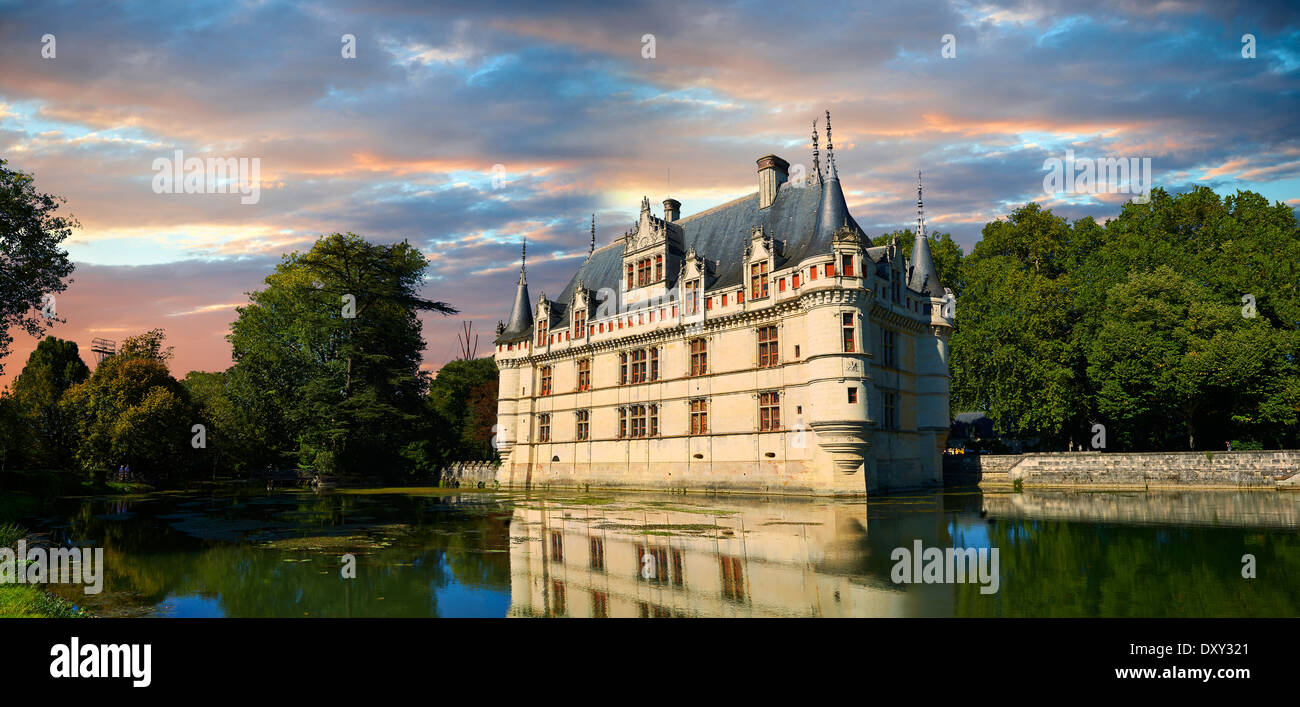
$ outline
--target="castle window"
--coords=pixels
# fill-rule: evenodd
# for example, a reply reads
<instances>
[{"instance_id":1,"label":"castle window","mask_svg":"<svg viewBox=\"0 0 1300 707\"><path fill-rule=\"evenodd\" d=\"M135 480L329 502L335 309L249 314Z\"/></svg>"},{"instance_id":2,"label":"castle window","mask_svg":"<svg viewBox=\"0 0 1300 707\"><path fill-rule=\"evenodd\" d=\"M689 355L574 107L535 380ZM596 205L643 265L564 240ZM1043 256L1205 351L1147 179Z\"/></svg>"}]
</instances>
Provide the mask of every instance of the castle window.
<instances>
[{"instance_id":1,"label":"castle window","mask_svg":"<svg viewBox=\"0 0 1300 707\"><path fill-rule=\"evenodd\" d=\"M705 307L706 311L710 311L712 308L712 297L707 297L705 300Z\"/></svg>"},{"instance_id":2,"label":"castle window","mask_svg":"<svg viewBox=\"0 0 1300 707\"><path fill-rule=\"evenodd\" d=\"M634 286L633 276L634 271L634 267L630 262L626 267L626 289L630 290Z\"/></svg>"},{"instance_id":3,"label":"castle window","mask_svg":"<svg viewBox=\"0 0 1300 707\"><path fill-rule=\"evenodd\" d=\"M796 289L800 286L800 278L799 273L794 273L792 276L792 287Z\"/></svg>"},{"instance_id":4,"label":"castle window","mask_svg":"<svg viewBox=\"0 0 1300 707\"><path fill-rule=\"evenodd\" d=\"M697 311L699 304L698 300L699 296L699 280L691 280L685 284L685 290L684 294L685 300L685 311L687 315L694 315Z\"/></svg>"},{"instance_id":5,"label":"castle window","mask_svg":"<svg viewBox=\"0 0 1300 707\"><path fill-rule=\"evenodd\" d=\"M586 329L586 310L577 310L574 314L574 330L576 338L581 338L584 336Z\"/></svg>"},{"instance_id":6,"label":"castle window","mask_svg":"<svg viewBox=\"0 0 1300 707\"><path fill-rule=\"evenodd\" d=\"M704 375L707 371L707 343L704 338L690 340L690 375L695 376Z\"/></svg>"},{"instance_id":7,"label":"castle window","mask_svg":"<svg viewBox=\"0 0 1300 707\"><path fill-rule=\"evenodd\" d=\"M832 262L825 265L825 273L826 277L833 277L835 274L835 266Z\"/></svg>"},{"instance_id":8,"label":"castle window","mask_svg":"<svg viewBox=\"0 0 1300 707\"><path fill-rule=\"evenodd\" d=\"M540 369L541 380L540 391L540 395L550 395L552 391L552 366L545 366Z\"/></svg>"},{"instance_id":9,"label":"castle window","mask_svg":"<svg viewBox=\"0 0 1300 707\"><path fill-rule=\"evenodd\" d=\"M810 280L817 280L817 266L812 266L809 271L810 276Z\"/></svg>"},{"instance_id":10,"label":"castle window","mask_svg":"<svg viewBox=\"0 0 1300 707\"><path fill-rule=\"evenodd\" d=\"M640 438L646 436L646 406L642 405L632 405L629 409L630 427L629 436L635 438Z\"/></svg>"},{"instance_id":11,"label":"castle window","mask_svg":"<svg viewBox=\"0 0 1300 707\"><path fill-rule=\"evenodd\" d=\"M855 352L855 326L853 313L845 313L840 316L842 316L843 352Z\"/></svg>"},{"instance_id":12,"label":"castle window","mask_svg":"<svg viewBox=\"0 0 1300 707\"><path fill-rule=\"evenodd\" d=\"M649 353L650 364L649 379L651 381L657 381L659 378L659 361L658 348L650 348Z\"/></svg>"},{"instance_id":13,"label":"castle window","mask_svg":"<svg viewBox=\"0 0 1300 707\"><path fill-rule=\"evenodd\" d=\"M627 436L627 408L620 407L618 410L618 438L624 438Z\"/></svg>"},{"instance_id":14,"label":"castle window","mask_svg":"<svg viewBox=\"0 0 1300 707\"><path fill-rule=\"evenodd\" d=\"M897 394L894 392L883 392L883 417L881 424L883 429L898 429L897 418Z\"/></svg>"},{"instance_id":15,"label":"castle window","mask_svg":"<svg viewBox=\"0 0 1300 707\"><path fill-rule=\"evenodd\" d=\"M548 413L539 414L538 421L538 442L550 442L551 415Z\"/></svg>"},{"instance_id":16,"label":"castle window","mask_svg":"<svg viewBox=\"0 0 1300 707\"><path fill-rule=\"evenodd\" d=\"M619 385L626 385L628 381L628 357L627 353L620 353L619 358L620 362L619 367Z\"/></svg>"},{"instance_id":17,"label":"castle window","mask_svg":"<svg viewBox=\"0 0 1300 707\"><path fill-rule=\"evenodd\" d=\"M758 367L770 367L778 365L779 361L778 344L778 332L775 324L758 328Z\"/></svg>"},{"instance_id":18,"label":"castle window","mask_svg":"<svg viewBox=\"0 0 1300 707\"><path fill-rule=\"evenodd\" d=\"M649 258L645 258L638 261L637 268L637 286L644 286L651 283L651 273L650 264L651 262Z\"/></svg>"},{"instance_id":19,"label":"castle window","mask_svg":"<svg viewBox=\"0 0 1300 707\"><path fill-rule=\"evenodd\" d=\"M736 293L736 298L737 304L743 304L744 300L744 293L743 288Z\"/></svg>"},{"instance_id":20,"label":"castle window","mask_svg":"<svg viewBox=\"0 0 1300 707\"><path fill-rule=\"evenodd\" d=\"M857 395L857 387L848 387L848 403L853 404L857 403L858 396Z\"/></svg>"},{"instance_id":21,"label":"castle window","mask_svg":"<svg viewBox=\"0 0 1300 707\"><path fill-rule=\"evenodd\" d=\"M577 361L577 391L586 391L590 390L591 378L591 358L584 358Z\"/></svg>"},{"instance_id":22,"label":"castle window","mask_svg":"<svg viewBox=\"0 0 1300 707\"><path fill-rule=\"evenodd\" d=\"M659 406L656 404L651 404L648 407L647 421L648 419L648 436L653 437L658 436L659 431L658 426L658 412Z\"/></svg>"},{"instance_id":23,"label":"castle window","mask_svg":"<svg viewBox=\"0 0 1300 707\"><path fill-rule=\"evenodd\" d=\"M690 434L695 435L707 434L708 430L708 416L707 401L704 399L695 399L690 401Z\"/></svg>"},{"instance_id":24,"label":"castle window","mask_svg":"<svg viewBox=\"0 0 1300 707\"><path fill-rule=\"evenodd\" d=\"M539 317L537 324L537 344L540 346L546 344L548 339L548 323L544 317Z\"/></svg>"},{"instance_id":25,"label":"castle window","mask_svg":"<svg viewBox=\"0 0 1300 707\"><path fill-rule=\"evenodd\" d=\"M759 394L759 431L774 431L780 429L780 412L779 393L775 391L768 391Z\"/></svg>"},{"instance_id":26,"label":"castle window","mask_svg":"<svg viewBox=\"0 0 1300 707\"><path fill-rule=\"evenodd\" d=\"M892 299L893 303L898 304L900 301L900 283L898 277L893 277L891 285L892 285L891 289Z\"/></svg>"},{"instance_id":27,"label":"castle window","mask_svg":"<svg viewBox=\"0 0 1300 707\"><path fill-rule=\"evenodd\" d=\"M655 283L663 280L663 255L658 255L655 259Z\"/></svg>"},{"instance_id":28,"label":"castle window","mask_svg":"<svg viewBox=\"0 0 1300 707\"><path fill-rule=\"evenodd\" d=\"M721 306L725 307L726 306L727 306L728 295L723 293L721 301Z\"/></svg>"},{"instance_id":29,"label":"castle window","mask_svg":"<svg viewBox=\"0 0 1300 707\"><path fill-rule=\"evenodd\" d=\"M841 259L841 271L844 276L851 277L854 275L853 260L853 256L850 254L842 254Z\"/></svg>"},{"instance_id":30,"label":"castle window","mask_svg":"<svg viewBox=\"0 0 1300 707\"><path fill-rule=\"evenodd\" d=\"M646 352L643 348L631 351L631 382L633 384L646 382Z\"/></svg>"},{"instance_id":31,"label":"castle window","mask_svg":"<svg viewBox=\"0 0 1300 707\"><path fill-rule=\"evenodd\" d=\"M576 413L576 439L579 441L585 441L589 439L589 424L590 414L588 410L578 410Z\"/></svg>"},{"instance_id":32,"label":"castle window","mask_svg":"<svg viewBox=\"0 0 1300 707\"><path fill-rule=\"evenodd\" d=\"M767 297L769 293L768 261L765 261L751 265L751 292L750 296L751 300Z\"/></svg>"},{"instance_id":33,"label":"castle window","mask_svg":"<svg viewBox=\"0 0 1300 707\"><path fill-rule=\"evenodd\" d=\"M896 352L895 339L895 331L881 328L882 352L882 361L884 366L891 367L895 367L895 356Z\"/></svg>"},{"instance_id":34,"label":"castle window","mask_svg":"<svg viewBox=\"0 0 1300 707\"><path fill-rule=\"evenodd\" d=\"M782 292L786 291L786 278L780 278L778 282L778 292Z\"/></svg>"}]
</instances>

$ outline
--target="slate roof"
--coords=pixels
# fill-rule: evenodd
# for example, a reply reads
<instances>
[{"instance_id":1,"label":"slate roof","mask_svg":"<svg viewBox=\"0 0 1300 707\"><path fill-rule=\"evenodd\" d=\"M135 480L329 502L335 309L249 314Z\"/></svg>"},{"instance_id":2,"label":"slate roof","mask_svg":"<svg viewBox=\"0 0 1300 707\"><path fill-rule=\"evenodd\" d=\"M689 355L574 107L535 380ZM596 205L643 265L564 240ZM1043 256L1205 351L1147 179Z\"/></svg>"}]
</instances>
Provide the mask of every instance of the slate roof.
<instances>
[{"instance_id":1,"label":"slate roof","mask_svg":"<svg viewBox=\"0 0 1300 707\"><path fill-rule=\"evenodd\" d=\"M870 241L849 212L834 166L824 180L809 180L803 187L787 182L780 185L772 205L760 210L757 192L672 222L668 227L680 230L683 251L692 249L709 263L711 274L703 284L707 292L743 283L743 265L746 243L757 226L776 240L778 246L772 269L776 270L809 257L831 253L833 233L845 226L857 231L865 243ZM573 276L552 304L551 328L564 328L564 318L578 281L587 289L597 293L604 287L619 293L625 238L619 238L595 251ZM878 262L887 255L888 247L867 248L868 256ZM512 335L510 326L499 342L527 338L527 332ZM677 273L669 271L667 285L674 288ZM923 272L917 283L925 281Z\"/></svg>"}]
</instances>

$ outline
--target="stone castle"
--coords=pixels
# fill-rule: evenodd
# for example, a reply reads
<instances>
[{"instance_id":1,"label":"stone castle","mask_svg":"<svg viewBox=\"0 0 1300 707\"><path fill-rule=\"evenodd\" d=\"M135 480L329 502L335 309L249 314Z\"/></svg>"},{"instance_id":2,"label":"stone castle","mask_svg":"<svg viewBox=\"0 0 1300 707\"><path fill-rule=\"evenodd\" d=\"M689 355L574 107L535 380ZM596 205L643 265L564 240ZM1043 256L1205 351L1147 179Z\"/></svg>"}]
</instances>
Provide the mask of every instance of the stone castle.
<instances>
[{"instance_id":1,"label":"stone castle","mask_svg":"<svg viewBox=\"0 0 1300 707\"><path fill-rule=\"evenodd\" d=\"M813 168L805 178L792 181L788 162L773 154L757 159L758 192L686 217L678 201L668 198L659 217L644 198L636 226L597 249L593 222L589 255L557 298L530 298L522 262L510 320L498 326L495 359L500 371L497 442L503 461L497 480L508 486L583 486L833 494L860 494L941 484L941 456L949 428L949 348L951 295L938 280L925 233L919 181L917 230L910 260L896 241L875 247L849 212L836 167L828 113L826 166L822 168L813 131Z\"/></svg>"}]
</instances>

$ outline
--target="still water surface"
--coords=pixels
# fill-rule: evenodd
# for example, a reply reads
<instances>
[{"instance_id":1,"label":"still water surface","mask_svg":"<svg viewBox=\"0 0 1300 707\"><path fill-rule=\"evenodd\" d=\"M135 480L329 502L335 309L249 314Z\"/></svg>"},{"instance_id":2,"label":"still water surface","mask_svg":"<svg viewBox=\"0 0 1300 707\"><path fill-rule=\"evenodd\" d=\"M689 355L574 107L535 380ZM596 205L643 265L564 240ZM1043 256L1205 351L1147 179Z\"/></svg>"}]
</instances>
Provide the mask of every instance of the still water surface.
<instances>
[{"instance_id":1,"label":"still water surface","mask_svg":"<svg viewBox=\"0 0 1300 707\"><path fill-rule=\"evenodd\" d=\"M839 617L1058 616L1300 616L1300 493L1271 491L940 493L852 500L583 492L524 493L396 488L363 490L190 492L54 500L26 523L51 544L104 547L107 567L103 594L86 597L78 587L56 587L55 592L101 616L226 617L500 617L504 616L641 617L791 616ZM998 548L998 592L981 594L981 584L897 584L891 578L896 547L914 548L918 539L924 547ZM341 557L356 557L356 578L341 578ZM1243 555L1255 557L1256 578L1242 578Z\"/></svg>"}]
</instances>

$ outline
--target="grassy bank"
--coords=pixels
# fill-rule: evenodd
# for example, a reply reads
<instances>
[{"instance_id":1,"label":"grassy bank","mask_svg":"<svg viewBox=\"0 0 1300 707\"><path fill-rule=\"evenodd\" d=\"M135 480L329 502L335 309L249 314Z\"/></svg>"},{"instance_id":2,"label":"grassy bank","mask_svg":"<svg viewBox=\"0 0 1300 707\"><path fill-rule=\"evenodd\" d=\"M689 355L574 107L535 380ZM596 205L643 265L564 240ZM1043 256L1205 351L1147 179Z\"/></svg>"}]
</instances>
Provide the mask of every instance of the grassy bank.
<instances>
[{"instance_id":1,"label":"grassy bank","mask_svg":"<svg viewBox=\"0 0 1300 707\"><path fill-rule=\"evenodd\" d=\"M0 583L0 618L65 618L87 616L85 612L78 609L68 602L52 595L36 586ZM19 518L34 511L37 506L36 498L21 492L8 491L0 496L0 547L14 549L17 542L27 534L27 530L14 522Z\"/></svg>"}]
</instances>

